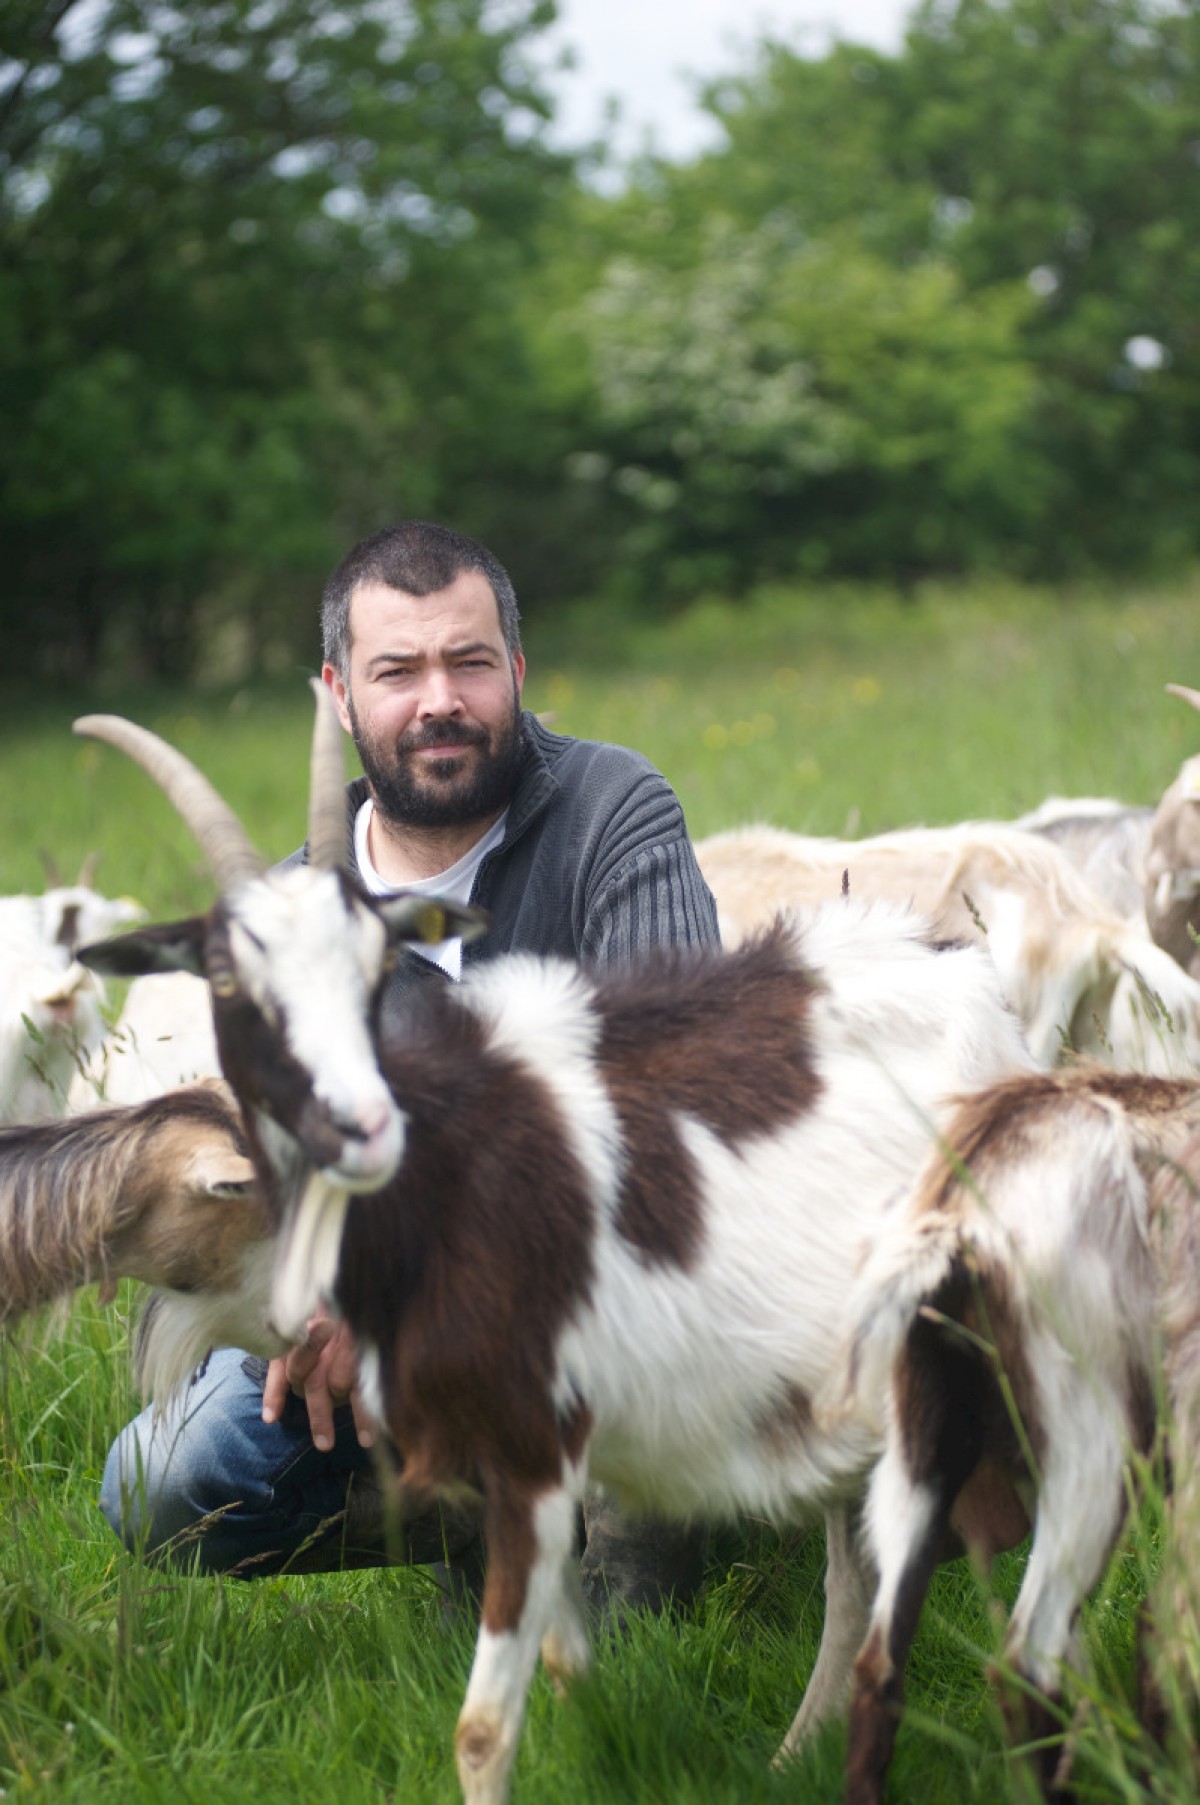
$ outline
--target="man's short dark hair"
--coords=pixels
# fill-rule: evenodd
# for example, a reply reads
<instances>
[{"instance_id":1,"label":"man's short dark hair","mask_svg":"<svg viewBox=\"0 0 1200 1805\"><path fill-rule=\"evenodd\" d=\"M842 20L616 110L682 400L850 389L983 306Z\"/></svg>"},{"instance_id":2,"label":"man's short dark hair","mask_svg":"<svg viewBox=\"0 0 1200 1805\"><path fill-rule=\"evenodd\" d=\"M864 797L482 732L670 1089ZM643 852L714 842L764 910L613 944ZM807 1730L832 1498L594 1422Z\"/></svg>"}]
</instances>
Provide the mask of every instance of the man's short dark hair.
<instances>
[{"instance_id":1,"label":"man's short dark hair","mask_svg":"<svg viewBox=\"0 0 1200 1805\"><path fill-rule=\"evenodd\" d=\"M326 584L322 606L323 657L344 678L348 677L350 645L350 601L355 590L364 583L378 582L397 590L422 597L445 588L464 572L478 571L487 579L496 599L502 635L511 660L520 650L519 611L511 579L496 557L482 544L441 525L413 520L383 529L360 542L341 562Z\"/></svg>"}]
</instances>

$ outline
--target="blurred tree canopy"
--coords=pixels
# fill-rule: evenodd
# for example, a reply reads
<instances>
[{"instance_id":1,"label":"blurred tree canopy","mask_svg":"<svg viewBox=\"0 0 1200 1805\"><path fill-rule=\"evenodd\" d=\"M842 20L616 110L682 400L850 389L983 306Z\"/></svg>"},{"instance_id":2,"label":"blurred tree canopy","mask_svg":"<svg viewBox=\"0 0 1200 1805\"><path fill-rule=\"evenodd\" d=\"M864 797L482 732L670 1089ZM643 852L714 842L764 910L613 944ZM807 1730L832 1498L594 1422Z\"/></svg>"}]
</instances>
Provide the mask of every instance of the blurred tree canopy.
<instances>
[{"instance_id":1,"label":"blurred tree canopy","mask_svg":"<svg viewBox=\"0 0 1200 1805\"><path fill-rule=\"evenodd\" d=\"M399 511L500 517L503 488L526 478L537 438L513 295L541 211L567 168L541 145L546 106L522 52L551 11L527 0L492 9L481 0L340 0L335 8L298 0L9 0L3 15L4 90L0 97L3 257L0 273L0 381L7 423L0 449L0 528L6 549L0 632L18 654L79 671L119 645L161 672L187 672L195 657L200 602L217 596L263 640L292 578L327 569L357 536Z\"/></svg>"},{"instance_id":2,"label":"blurred tree canopy","mask_svg":"<svg viewBox=\"0 0 1200 1805\"><path fill-rule=\"evenodd\" d=\"M609 485L641 505L631 538L676 590L707 572L724 585L767 568L905 574L989 565L1039 576L1133 567L1195 555L1200 446L1200 8L1145 0L925 0L897 57L842 44L818 61L767 44L753 72L714 86L707 97L728 144L686 168L656 168L614 210L613 233L571 325L595 369Z\"/></svg>"},{"instance_id":3,"label":"blurred tree canopy","mask_svg":"<svg viewBox=\"0 0 1200 1805\"><path fill-rule=\"evenodd\" d=\"M551 0L8 0L0 27L0 526L0 640L25 670L83 676L115 658L180 675L229 630L251 663L279 644L312 648L319 582L356 536L403 514L441 517L488 540L513 571L526 606L609 592L648 607L777 575L868 574L894 579L987 566L1040 575L1138 568L1195 557L1200 526L1200 0L923 0L895 57L843 43L811 60L773 43L706 97L724 141L689 165L643 161L607 196L545 142L550 106L534 54Z\"/></svg>"}]
</instances>

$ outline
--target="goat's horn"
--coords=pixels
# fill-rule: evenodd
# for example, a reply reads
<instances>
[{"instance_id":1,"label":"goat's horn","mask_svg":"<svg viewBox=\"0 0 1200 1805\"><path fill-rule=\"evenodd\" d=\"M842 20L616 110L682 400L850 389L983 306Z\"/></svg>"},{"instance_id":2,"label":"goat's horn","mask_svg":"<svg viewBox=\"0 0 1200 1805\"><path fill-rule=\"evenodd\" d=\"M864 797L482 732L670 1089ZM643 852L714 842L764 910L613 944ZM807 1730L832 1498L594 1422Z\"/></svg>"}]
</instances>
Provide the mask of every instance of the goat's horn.
<instances>
[{"instance_id":1,"label":"goat's horn","mask_svg":"<svg viewBox=\"0 0 1200 1805\"><path fill-rule=\"evenodd\" d=\"M185 756L154 733L118 716L88 715L73 722L75 734L100 740L122 751L142 767L164 793L194 835L223 894L246 879L261 875L267 867L235 814L210 783Z\"/></svg>"},{"instance_id":2,"label":"goat's horn","mask_svg":"<svg viewBox=\"0 0 1200 1805\"><path fill-rule=\"evenodd\" d=\"M43 869L47 887L52 889L62 887L62 881L58 865L51 852L43 848L38 848L38 857Z\"/></svg>"},{"instance_id":3,"label":"goat's horn","mask_svg":"<svg viewBox=\"0 0 1200 1805\"><path fill-rule=\"evenodd\" d=\"M339 869L347 864L348 829L342 730L331 692L321 678L310 679L316 700L310 771L308 855L310 866L321 869Z\"/></svg>"},{"instance_id":4,"label":"goat's horn","mask_svg":"<svg viewBox=\"0 0 1200 1805\"><path fill-rule=\"evenodd\" d=\"M101 854L97 849L85 854L75 881L76 887L91 888L100 862Z\"/></svg>"},{"instance_id":5,"label":"goat's horn","mask_svg":"<svg viewBox=\"0 0 1200 1805\"><path fill-rule=\"evenodd\" d=\"M1165 687L1169 693L1189 703L1195 708L1200 709L1200 691L1169 682Z\"/></svg>"}]
</instances>

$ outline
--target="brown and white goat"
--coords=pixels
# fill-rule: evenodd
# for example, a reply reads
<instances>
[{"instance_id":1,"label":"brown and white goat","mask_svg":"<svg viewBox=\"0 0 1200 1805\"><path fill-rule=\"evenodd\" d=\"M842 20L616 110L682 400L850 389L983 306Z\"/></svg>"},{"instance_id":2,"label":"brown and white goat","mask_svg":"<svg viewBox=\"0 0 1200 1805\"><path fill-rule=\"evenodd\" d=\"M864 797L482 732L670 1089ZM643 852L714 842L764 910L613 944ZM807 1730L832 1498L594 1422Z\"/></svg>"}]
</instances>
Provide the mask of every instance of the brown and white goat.
<instances>
[{"instance_id":1,"label":"brown and white goat","mask_svg":"<svg viewBox=\"0 0 1200 1805\"><path fill-rule=\"evenodd\" d=\"M99 1281L103 1295L111 1296L119 1277L137 1278L165 1294L148 1316L138 1342L138 1373L144 1388L162 1398L183 1379L208 1347L229 1341L272 1354L282 1345L267 1329L273 1249L270 1225L247 1151L237 1107L223 1084L185 1088L134 1107L112 1107L54 1122L0 1128L0 1322L10 1321L87 1283Z\"/></svg>"},{"instance_id":2,"label":"brown and white goat","mask_svg":"<svg viewBox=\"0 0 1200 1805\"><path fill-rule=\"evenodd\" d=\"M1144 923L1122 919L1099 897L1064 853L1043 837L1004 823L975 822L940 828L911 828L852 842L810 837L758 824L710 837L696 845L697 860L717 901L723 941L732 945L782 910L815 908L847 887L851 896L908 901L947 934L974 940L988 948L1006 995L1023 1020L1034 1055L1051 1065L1069 1048L1121 1068L1174 1076L1200 1071L1200 984L1148 936Z\"/></svg>"},{"instance_id":3,"label":"brown and white goat","mask_svg":"<svg viewBox=\"0 0 1200 1805\"><path fill-rule=\"evenodd\" d=\"M489 1559L479 1642L457 1733L459 1778L472 1805L504 1800L537 1653L562 1678L589 1660L572 1559L577 1509L589 1475L646 1512L689 1521L751 1510L783 1522L825 1513L829 1527L826 1629L816 1671L783 1749L843 1704L869 1588L847 1525L878 1442L873 1426L819 1427L809 1400L829 1380L850 1276L890 1197L916 1170L945 1096L1032 1064L988 962L972 947L936 948L908 910L837 906L799 932L783 927L732 954L668 952L620 975L519 955L481 964L462 985L427 985L370 1054L394 1116L394 1133L326 1101L325 1065L356 1032L369 1049L372 999L383 969L385 922L341 869L346 839L339 745L332 760L317 759L309 869L238 879L205 923L149 931L85 953L103 969L124 972L186 947L212 984L218 1046L245 1110L283 1215L273 1321L294 1333L325 1296L355 1331L367 1387L404 1458L404 1489L412 1500L466 1486L482 1494ZM321 938L305 926L298 959L290 951L318 892L338 905ZM299 1037L306 988L323 996L319 1036ZM150 760L145 739L93 721L88 728ZM346 966L358 974L354 990L338 990ZM374 1166L364 1174L360 1148L370 1141ZM317 741L333 716L321 701Z\"/></svg>"},{"instance_id":4,"label":"brown and white goat","mask_svg":"<svg viewBox=\"0 0 1200 1805\"><path fill-rule=\"evenodd\" d=\"M1200 755L1185 761L1156 807L1132 807L1107 799L1051 798L1013 825L1047 836L1077 865L1091 884L1118 913L1132 920L1144 921L1154 941L1171 954L1183 968L1200 980L1200 819ZM1169 683L1167 691L1200 710L1200 691Z\"/></svg>"},{"instance_id":5,"label":"brown and white goat","mask_svg":"<svg viewBox=\"0 0 1200 1805\"><path fill-rule=\"evenodd\" d=\"M880 1580L869 1631L856 1665L847 1796L855 1805L879 1802L899 1718L904 1664L933 1566L957 1545L986 1558L1033 1528L1032 1548L1007 1635L1004 1666L1019 1676L1011 1698L1026 1733L1042 1739L1043 1781L1053 1781L1061 1752L1053 1706L1027 1700L1025 1682L1050 1701L1061 1697L1065 1668L1078 1667L1075 1637L1081 1603L1102 1572L1125 1518L1127 1461L1148 1451L1164 1401L1176 1489L1176 1522L1191 1539L1178 1553L1183 1570L1196 1570L1199 1472L1200 1085L1085 1068L1011 1080L962 1103L917 1185L877 1236L854 1288L848 1388L873 1420L882 1388L889 1394L885 1451L872 1478L865 1521Z\"/></svg>"}]
</instances>

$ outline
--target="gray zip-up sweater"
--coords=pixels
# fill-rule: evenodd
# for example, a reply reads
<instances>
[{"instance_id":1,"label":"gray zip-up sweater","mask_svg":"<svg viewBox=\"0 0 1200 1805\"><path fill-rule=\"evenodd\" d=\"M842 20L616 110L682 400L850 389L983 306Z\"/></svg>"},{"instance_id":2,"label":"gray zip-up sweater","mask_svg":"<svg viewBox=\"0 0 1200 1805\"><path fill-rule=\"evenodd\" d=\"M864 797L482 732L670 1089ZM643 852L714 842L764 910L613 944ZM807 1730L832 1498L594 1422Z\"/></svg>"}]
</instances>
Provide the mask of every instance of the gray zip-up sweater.
<instances>
[{"instance_id":1,"label":"gray zip-up sweater","mask_svg":"<svg viewBox=\"0 0 1200 1805\"><path fill-rule=\"evenodd\" d=\"M511 951L553 954L608 965L628 962L654 945L714 944L718 939L716 908L696 861L679 802L666 780L641 754L619 746L570 738L550 731L528 711L522 715L523 759L508 814L503 842L483 860L470 899L492 915L488 933L464 947L464 966ZM439 966L408 952L400 958L384 996L384 1018L415 983L446 977ZM364 778L347 786L348 824L353 862L353 821L368 792Z\"/></svg>"}]
</instances>

